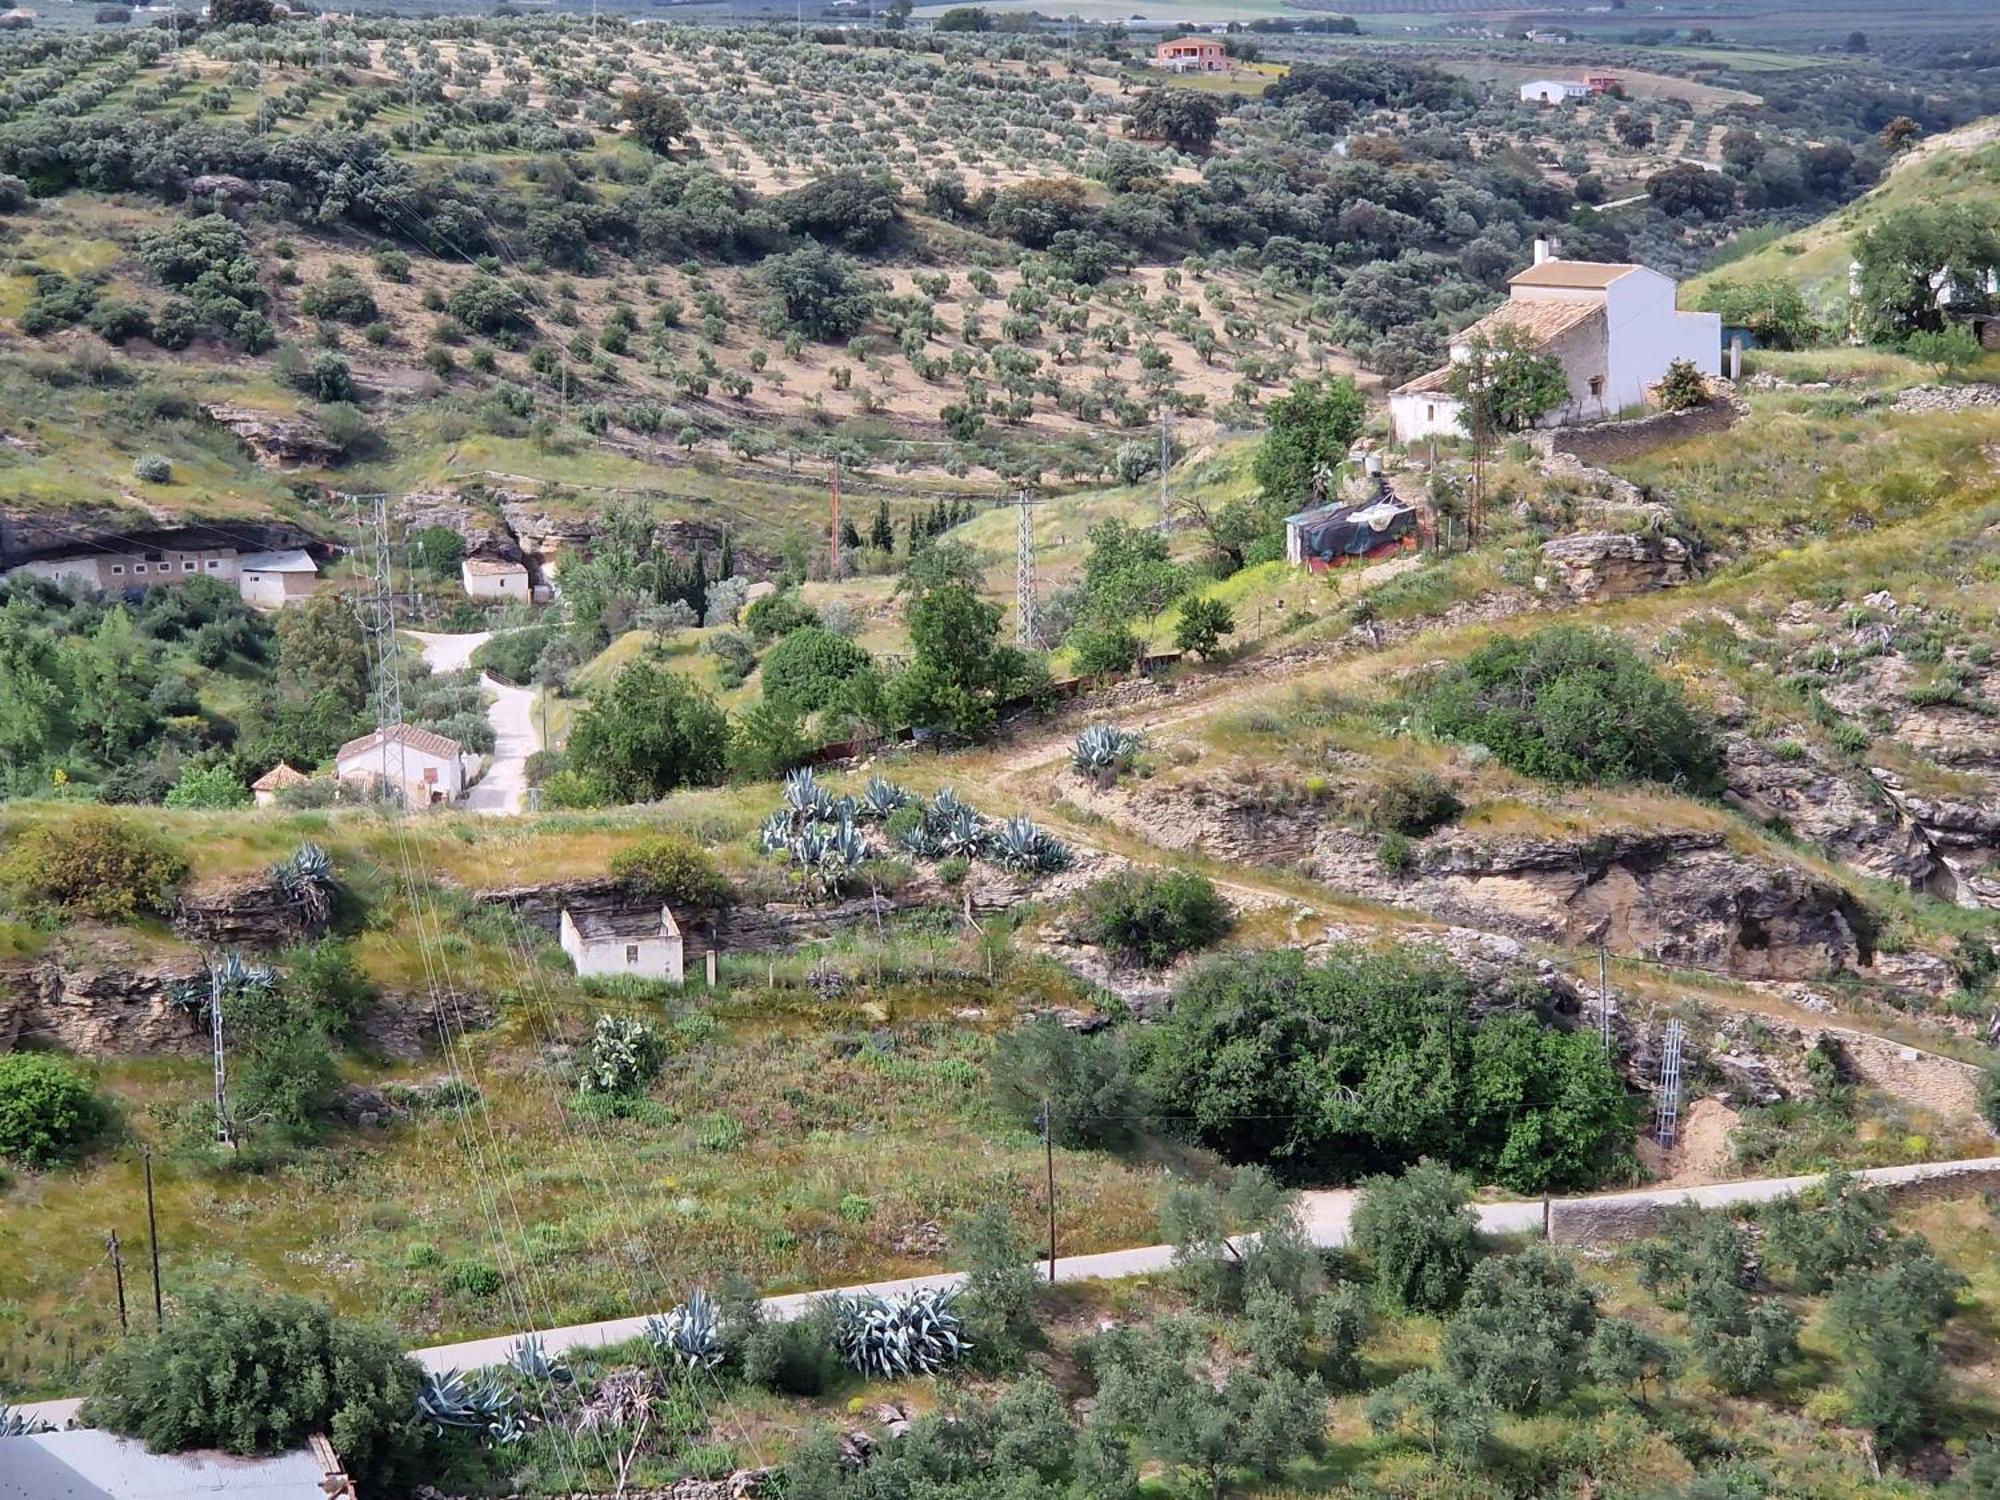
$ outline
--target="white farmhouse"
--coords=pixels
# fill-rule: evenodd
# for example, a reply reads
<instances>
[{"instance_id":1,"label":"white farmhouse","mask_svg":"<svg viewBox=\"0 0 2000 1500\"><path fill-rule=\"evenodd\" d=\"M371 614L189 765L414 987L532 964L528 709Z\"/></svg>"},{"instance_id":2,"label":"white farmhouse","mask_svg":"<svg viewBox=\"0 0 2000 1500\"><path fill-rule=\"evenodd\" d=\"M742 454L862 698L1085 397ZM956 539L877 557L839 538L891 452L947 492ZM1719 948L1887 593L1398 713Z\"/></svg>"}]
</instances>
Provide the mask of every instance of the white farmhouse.
<instances>
[{"instance_id":1,"label":"white farmhouse","mask_svg":"<svg viewBox=\"0 0 2000 1500\"><path fill-rule=\"evenodd\" d=\"M530 597L530 577L527 567L521 562L489 557L467 557L461 564L463 586L468 596L477 599L508 599L526 602Z\"/></svg>"},{"instance_id":2,"label":"white farmhouse","mask_svg":"<svg viewBox=\"0 0 2000 1500\"><path fill-rule=\"evenodd\" d=\"M272 609L310 597L318 584L318 567L309 554L300 548L285 551L247 554L238 559L238 586L241 599L254 607Z\"/></svg>"},{"instance_id":3,"label":"white farmhouse","mask_svg":"<svg viewBox=\"0 0 2000 1500\"><path fill-rule=\"evenodd\" d=\"M312 779L284 761L280 762L251 783L254 805L261 807L271 806L276 803L280 794L287 788L308 783Z\"/></svg>"},{"instance_id":4,"label":"white farmhouse","mask_svg":"<svg viewBox=\"0 0 2000 1500\"><path fill-rule=\"evenodd\" d=\"M1587 83L1574 81L1545 79L1527 82L1520 86L1519 96L1522 101L1543 104L1558 104L1588 97L1594 92Z\"/></svg>"},{"instance_id":5,"label":"white farmhouse","mask_svg":"<svg viewBox=\"0 0 2000 1500\"><path fill-rule=\"evenodd\" d=\"M409 806L456 802L465 788L465 755L460 743L434 732L409 725L399 725L346 742L335 755L335 775L341 783L364 787L377 784L402 790Z\"/></svg>"},{"instance_id":6,"label":"white farmhouse","mask_svg":"<svg viewBox=\"0 0 2000 1500\"><path fill-rule=\"evenodd\" d=\"M1668 276L1636 264L1573 261L1548 257L1545 242L1536 242L1536 263L1510 280L1508 302L1455 336L1449 349L1452 362L1465 358L1472 340L1508 329L1520 330L1538 350L1559 359L1569 384L1569 399L1542 420L1548 427L1605 418L1644 404L1673 361L1689 360L1705 375L1720 373L1721 321L1719 314L1677 310L1677 283ZM1450 363L1398 387L1389 398L1396 441L1408 443L1430 436L1464 437L1460 404L1445 392Z\"/></svg>"},{"instance_id":7,"label":"white farmhouse","mask_svg":"<svg viewBox=\"0 0 2000 1500\"><path fill-rule=\"evenodd\" d=\"M572 958L578 976L625 975L680 984L684 979L683 936L669 908L662 905L656 913L649 908L633 912L573 911L565 906L560 915L559 934L561 948Z\"/></svg>"}]
</instances>

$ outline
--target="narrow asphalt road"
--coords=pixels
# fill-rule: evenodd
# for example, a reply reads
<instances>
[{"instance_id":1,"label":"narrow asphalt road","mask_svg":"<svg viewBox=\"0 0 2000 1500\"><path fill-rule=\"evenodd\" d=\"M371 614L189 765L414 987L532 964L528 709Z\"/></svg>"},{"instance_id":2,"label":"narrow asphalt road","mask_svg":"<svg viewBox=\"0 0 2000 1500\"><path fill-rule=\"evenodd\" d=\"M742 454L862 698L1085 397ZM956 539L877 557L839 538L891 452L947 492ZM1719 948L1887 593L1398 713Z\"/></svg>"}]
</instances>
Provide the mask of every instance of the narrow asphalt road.
<instances>
[{"instance_id":1,"label":"narrow asphalt road","mask_svg":"<svg viewBox=\"0 0 2000 1500\"><path fill-rule=\"evenodd\" d=\"M1648 1189L1556 1201L1601 1205L1684 1205L1712 1209L1767 1202L1796 1194L1825 1180L1818 1174L1783 1178L1751 1179L1679 1189ZM1062 1282L1154 1275L1172 1267L1172 1246L1157 1245L1058 1259L1055 1280ZM1314 1245L1337 1249L1348 1242L1356 1190L1333 1190L1303 1193L1303 1222ZM506 1362L520 1336L508 1334L415 1350L413 1355L427 1371L470 1370ZM946 1272L766 1298L762 1304L768 1317L787 1318L799 1315L815 1298L832 1293L872 1293L887 1295L918 1289L956 1286L963 1274ZM641 1335L648 1315L642 1315L539 1331L550 1355L628 1341ZM1915 1183L1969 1172L2000 1171L2000 1156L1951 1162L1927 1163L1864 1170L1852 1174L1857 1181L1885 1186ZM1544 1203L1531 1201L1475 1205L1481 1231L1492 1236L1539 1234L1544 1224ZM61 1427L73 1419L80 1404L75 1398L23 1404L18 1409Z\"/></svg>"},{"instance_id":2,"label":"narrow asphalt road","mask_svg":"<svg viewBox=\"0 0 2000 1500\"><path fill-rule=\"evenodd\" d=\"M540 747L533 720L534 691L502 683L489 674L481 674L481 685L488 697L487 715L495 734L495 749L479 782L467 791L460 805L470 812L499 816L519 815L524 809L527 784L526 761ZM450 634L410 631L409 635L420 644L425 662L437 673L469 669L473 653L492 636L490 632Z\"/></svg>"}]
</instances>

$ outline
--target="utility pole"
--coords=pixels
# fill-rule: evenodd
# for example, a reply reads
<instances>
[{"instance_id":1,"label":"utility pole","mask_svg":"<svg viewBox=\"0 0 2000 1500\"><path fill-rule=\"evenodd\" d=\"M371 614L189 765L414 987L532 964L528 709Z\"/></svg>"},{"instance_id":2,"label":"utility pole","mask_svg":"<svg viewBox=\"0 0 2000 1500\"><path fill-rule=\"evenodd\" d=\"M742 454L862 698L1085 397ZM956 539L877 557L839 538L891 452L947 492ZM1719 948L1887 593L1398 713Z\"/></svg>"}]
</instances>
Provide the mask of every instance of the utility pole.
<instances>
[{"instance_id":1,"label":"utility pole","mask_svg":"<svg viewBox=\"0 0 2000 1500\"><path fill-rule=\"evenodd\" d=\"M159 1246L151 1155L150 1146L142 1148L142 1158L147 1206L148 1236L152 1289L156 1320L156 1331L162 1330L164 1325Z\"/></svg>"},{"instance_id":2,"label":"utility pole","mask_svg":"<svg viewBox=\"0 0 2000 1500\"><path fill-rule=\"evenodd\" d=\"M841 454L837 449L833 456L832 479L830 497L829 562L829 579L837 580L841 573L840 532L840 504Z\"/></svg>"},{"instance_id":3,"label":"utility pole","mask_svg":"<svg viewBox=\"0 0 2000 1500\"><path fill-rule=\"evenodd\" d=\"M1017 640L1021 645L1032 648L1038 645L1037 595L1032 508L1035 503L1028 488L1024 485L1018 493L1017 574Z\"/></svg>"},{"instance_id":4,"label":"utility pole","mask_svg":"<svg viewBox=\"0 0 2000 1500\"><path fill-rule=\"evenodd\" d=\"M1049 1243L1048 1260L1048 1279L1052 1285L1056 1279L1056 1255L1057 1251L1055 1177L1053 1158L1052 1129L1052 1108L1047 1096L1042 1100L1041 1121L1045 1153Z\"/></svg>"},{"instance_id":5,"label":"utility pole","mask_svg":"<svg viewBox=\"0 0 2000 1500\"><path fill-rule=\"evenodd\" d=\"M114 1228L108 1235L108 1249L113 1265L121 1334L129 1333L129 1328L121 1249L117 1233Z\"/></svg>"}]
</instances>

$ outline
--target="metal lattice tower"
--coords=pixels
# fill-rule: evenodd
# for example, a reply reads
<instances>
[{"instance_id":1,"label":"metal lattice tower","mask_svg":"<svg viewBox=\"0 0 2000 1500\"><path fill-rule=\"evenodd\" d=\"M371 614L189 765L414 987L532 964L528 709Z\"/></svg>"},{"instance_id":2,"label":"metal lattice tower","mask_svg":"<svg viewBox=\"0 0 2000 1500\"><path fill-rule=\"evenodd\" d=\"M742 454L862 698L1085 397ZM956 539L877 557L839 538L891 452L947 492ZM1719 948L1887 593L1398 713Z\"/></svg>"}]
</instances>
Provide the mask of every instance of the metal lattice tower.
<instances>
[{"instance_id":1,"label":"metal lattice tower","mask_svg":"<svg viewBox=\"0 0 2000 1500\"><path fill-rule=\"evenodd\" d=\"M386 733L403 725L402 687L393 582L393 566L387 493L346 495L358 534L364 539L357 547L369 588L357 605L375 675L376 728L384 737L379 745L383 786L395 788L398 796L407 799L407 750L399 735L392 746ZM392 748L395 762L395 776L390 774Z\"/></svg>"},{"instance_id":2,"label":"metal lattice tower","mask_svg":"<svg viewBox=\"0 0 2000 1500\"><path fill-rule=\"evenodd\" d=\"M228 1102L223 1006L224 990L221 969L214 956L207 958L213 1072L215 1132L218 1144L234 1148L235 1143Z\"/></svg>"},{"instance_id":3,"label":"metal lattice tower","mask_svg":"<svg viewBox=\"0 0 2000 1500\"><path fill-rule=\"evenodd\" d=\"M1037 503L1025 485L1019 492L1017 502L1018 526L1017 545L1017 640L1024 646L1033 647L1039 645L1037 593L1035 566L1035 543L1033 531L1033 506Z\"/></svg>"},{"instance_id":4,"label":"metal lattice tower","mask_svg":"<svg viewBox=\"0 0 2000 1500\"><path fill-rule=\"evenodd\" d=\"M1660 1145L1671 1148L1676 1141L1682 1076L1682 1058L1685 1030L1683 1022L1677 1018L1669 1021L1666 1031L1660 1082L1661 1090L1657 1135Z\"/></svg>"}]
</instances>

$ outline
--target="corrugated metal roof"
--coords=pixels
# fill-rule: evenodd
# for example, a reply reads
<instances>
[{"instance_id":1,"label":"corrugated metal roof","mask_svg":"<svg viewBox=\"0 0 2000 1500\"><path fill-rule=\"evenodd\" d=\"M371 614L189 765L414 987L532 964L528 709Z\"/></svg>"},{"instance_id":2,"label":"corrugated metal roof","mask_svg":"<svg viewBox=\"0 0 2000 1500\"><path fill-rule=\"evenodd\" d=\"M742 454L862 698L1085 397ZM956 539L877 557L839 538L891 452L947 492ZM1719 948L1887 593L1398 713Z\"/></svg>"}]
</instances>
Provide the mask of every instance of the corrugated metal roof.
<instances>
[{"instance_id":1,"label":"corrugated metal roof","mask_svg":"<svg viewBox=\"0 0 2000 1500\"><path fill-rule=\"evenodd\" d=\"M251 554L238 558L240 571L251 571L318 574L317 565L306 551L294 549L282 551Z\"/></svg>"},{"instance_id":2,"label":"corrugated metal roof","mask_svg":"<svg viewBox=\"0 0 2000 1500\"><path fill-rule=\"evenodd\" d=\"M238 1500L327 1500L323 1465L305 1450L256 1459L212 1452L151 1454L138 1442L101 1431L87 1429L0 1439L0 1500L179 1500L183 1497L222 1495Z\"/></svg>"}]
</instances>

